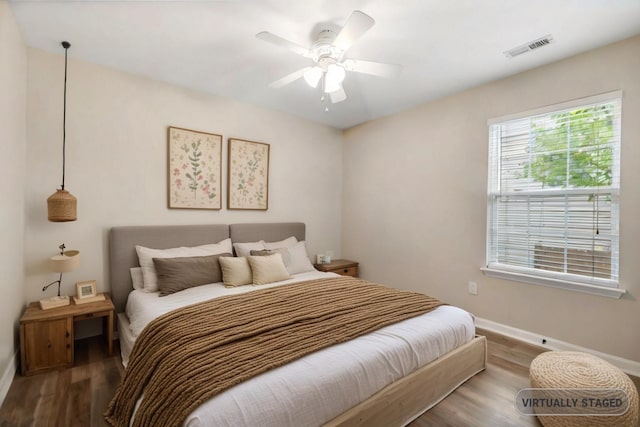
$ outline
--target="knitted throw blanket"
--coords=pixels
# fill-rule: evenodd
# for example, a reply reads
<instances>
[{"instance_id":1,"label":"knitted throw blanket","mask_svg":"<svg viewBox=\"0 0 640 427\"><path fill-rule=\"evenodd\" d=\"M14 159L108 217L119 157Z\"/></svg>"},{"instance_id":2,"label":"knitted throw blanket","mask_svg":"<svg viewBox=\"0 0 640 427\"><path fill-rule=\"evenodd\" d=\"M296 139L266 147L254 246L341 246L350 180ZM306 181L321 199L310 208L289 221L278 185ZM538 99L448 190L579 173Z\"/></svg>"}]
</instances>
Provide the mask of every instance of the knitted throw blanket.
<instances>
[{"instance_id":1,"label":"knitted throw blanket","mask_svg":"<svg viewBox=\"0 0 640 427\"><path fill-rule=\"evenodd\" d=\"M135 415L133 426L181 426L188 415L200 405L217 394L245 380L323 348L352 339L380 328L430 311L443 303L422 294L396 290L351 277L313 280L213 299L170 312L152 321L137 338L123 379L104 417L113 427L128 426L137 400L144 392L144 398Z\"/></svg>"}]
</instances>

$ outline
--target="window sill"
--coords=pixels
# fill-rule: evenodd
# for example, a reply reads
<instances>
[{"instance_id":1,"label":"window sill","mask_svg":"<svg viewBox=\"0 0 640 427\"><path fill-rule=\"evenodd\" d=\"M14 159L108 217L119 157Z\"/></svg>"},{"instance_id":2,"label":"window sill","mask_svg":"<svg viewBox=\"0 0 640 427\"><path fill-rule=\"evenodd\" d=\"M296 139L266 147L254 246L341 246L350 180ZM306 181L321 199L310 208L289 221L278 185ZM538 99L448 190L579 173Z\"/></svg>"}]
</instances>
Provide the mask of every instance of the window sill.
<instances>
[{"instance_id":1,"label":"window sill","mask_svg":"<svg viewBox=\"0 0 640 427\"><path fill-rule=\"evenodd\" d=\"M556 288L584 293L618 299L622 297L627 292L624 289L580 283L576 282L550 278L534 276L521 273L512 272L485 267L481 268L485 275L492 277L503 279Z\"/></svg>"}]
</instances>

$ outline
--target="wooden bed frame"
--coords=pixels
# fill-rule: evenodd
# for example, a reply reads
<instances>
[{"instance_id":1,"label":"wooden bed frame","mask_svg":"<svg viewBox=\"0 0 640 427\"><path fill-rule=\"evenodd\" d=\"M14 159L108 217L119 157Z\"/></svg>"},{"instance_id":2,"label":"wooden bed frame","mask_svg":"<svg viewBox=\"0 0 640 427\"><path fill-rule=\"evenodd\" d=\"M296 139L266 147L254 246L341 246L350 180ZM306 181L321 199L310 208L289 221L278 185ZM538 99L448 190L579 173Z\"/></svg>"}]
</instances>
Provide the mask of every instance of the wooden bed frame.
<instances>
[{"instance_id":1,"label":"wooden bed frame","mask_svg":"<svg viewBox=\"0 0 640 427\"><path fill-rule=\"evenodd\" d=\"M463 383L486 367L486 339L478 335L471 341L384 388L371 397L335 418L325 425L334 427L353 426L378 426L382 427L406 425L442 400ZM294 235L299 240L305 240L305 223L289 223L257 223L160 226L133 226L112 228L109 235L109 268L112 298L117 313L124 312L128 295L133 290L130 272L130 268L139 266L135 246L139 245L161 249L182 246L195 246L218 242L230 237L233 242L278 241Z\"/></svg>"}]
</instances>

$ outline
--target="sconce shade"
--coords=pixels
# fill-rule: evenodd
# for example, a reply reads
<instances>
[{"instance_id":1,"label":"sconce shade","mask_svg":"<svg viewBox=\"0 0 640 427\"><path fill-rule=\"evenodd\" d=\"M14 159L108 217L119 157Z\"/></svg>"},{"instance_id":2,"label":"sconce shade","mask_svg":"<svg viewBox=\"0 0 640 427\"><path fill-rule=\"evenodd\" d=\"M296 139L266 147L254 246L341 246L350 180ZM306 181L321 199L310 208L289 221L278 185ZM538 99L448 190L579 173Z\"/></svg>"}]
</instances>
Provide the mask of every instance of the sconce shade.
<instances>
[{"instance_id":1,"label":"sconce shade","mask_svg":"<svg viewBox=\"0 0 640 427\"><path fill-rule=\"evenodd\" d=\"M80 265L80 252L76 250L65 251L63 255L57 255L50 258L50 262L52 270L56 272L63 273L69 272L77 269Z\"/></svg>"},{"instance_id":2,"label":"sconce shade","mask_svg":"<svg viewBox=\"0 0 640 427\"><path fill-rule=\"evenodd\" d=\"M47 199L48 215L48 220L54 222L60 222L77 221L77 199L72 194L65 190L58 189L56 192Z\"/></svg>"}]
</instances>

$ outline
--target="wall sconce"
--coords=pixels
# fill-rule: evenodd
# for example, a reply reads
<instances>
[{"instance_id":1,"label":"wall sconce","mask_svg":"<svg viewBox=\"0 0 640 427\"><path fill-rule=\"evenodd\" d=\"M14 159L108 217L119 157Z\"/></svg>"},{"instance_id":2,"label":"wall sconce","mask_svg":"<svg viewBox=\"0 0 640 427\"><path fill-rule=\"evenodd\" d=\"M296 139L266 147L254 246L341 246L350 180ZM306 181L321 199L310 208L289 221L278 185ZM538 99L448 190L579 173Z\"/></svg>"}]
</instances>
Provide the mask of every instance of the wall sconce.
<instances>
[{"instance_id":1,"label":"wall sconce","mask_svg":"<svg viewBox=\"0 0 640 427\"><path fill-rule=\"evenodd\" d=\"M56 190L56 192L47 199L48 215L48 220L54 222L65 222L77 220L77 200L72 194L65 190L65 174L66 152L66 96L67 74L67 51L71 44L65 40L61 43L65 51L64 95L63 114L63 147L62 180L61 189Z\"/></svg>"},{"instance_id":2,"label":"wall sconce","mask_svg":"<svg viewBox=\"0 0 640 427\"><path fill-rule=\"evenodd\" d=\"M59 246L60 250L60 254L50 258L51 269L55 272L60 273L59 279L43 287L42 291L45 292L51 285L58 284L57 296L46 299L40 300L40 305L43 310L68 305L69 303L69 296L60 296L60 287L63 273L69 272L77 269L80 265L80 252L76 250L70 250L65 252L65 244Z\"/></svg>"}]
</instances>

